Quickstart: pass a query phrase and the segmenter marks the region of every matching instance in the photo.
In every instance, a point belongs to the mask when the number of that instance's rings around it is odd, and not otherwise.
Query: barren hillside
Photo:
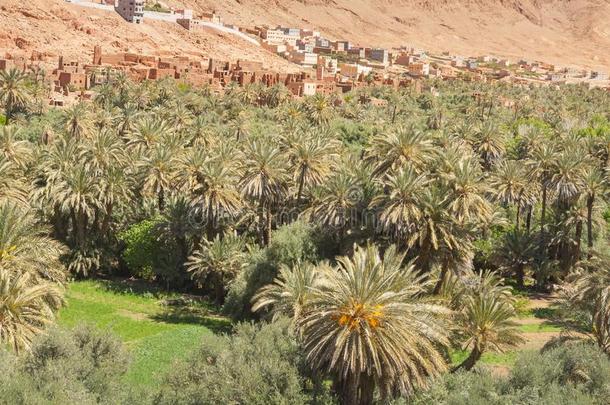
[[[144,24],[132,24],[125,22],[117,13],[74,5],[61,0],[0,0],[0,58],[6,53],[30,55],[34,50],[47,55],[52,61],[58,54],[87,61],[92,53],[94,45],[101,44],[106,52],[115,52],[128,51],[159,55],[189,55],[195,57],[211,57],[228,60],[243,58],[264,62],[268,67],[285,70],[297,70],[296,65],[291,64],[283,59],[232,35],[228,34],[204,31],[197,33],[187,31],[176,24],[149,20]]]
[[[436,51],[446,50],[464,55],[488,53],[515,58],[522,57],[537,58],[552,62],[610,69],[610,0],[219,0],[170,0],[169,4],[184,4],[196,10],[218,10],[227,21],[247,25],[260,23],[285,24],[316,28],[332,37],[350,39],[363,45],[399,46],[406,44],[419,46]]]
[[[249,26],[262,23],[289,25],[319,29],[330,37],[349,39],[358,44],[386,46],[413,45],[436,51],[448,50],[455,54],[492,54],[514,58],[535,58],[563,65],[575,65],[610,70],[610,0],[164,0],[170,5],[191,7],[197,11],[218,10],[226,22]],[[285,69],[296,68],[280,58],[227,34],[203,33],[190,33],[173,24],[148,20],[144,25],[128,24],[114,13],[79,7],[59,0],[0,0],[0,52],[39,51],[54,55],[78,56],[91,53],[94,44],[101,43],[108,50],[127,50],[150,53],[203,55],[226,59],[248,58],[265,62],[268,66]]]

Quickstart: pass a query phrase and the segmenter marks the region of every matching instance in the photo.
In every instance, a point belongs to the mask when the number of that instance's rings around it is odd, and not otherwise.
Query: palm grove
[[[312,391],[330,389],[325,400],[351,404],[412,397],[446,373],[472,370],[485,352],[509,350],[523,341],[516,326],[514,289],[560,290],[565,298],[565,324],[602,352],[610,355],[610,270],[606,235],[608,167],[610,154],[610,98],[607,92],[576,86],[533,88],[464,82],[427,82],[425,92],[371,87],[339,97],[316,96],[294,101],[285,87],[230,86],[222,96],[167,80],[135,84],[120,74],[98,88],[94,101],[59,110],[45,110],[43,73],[0,72],[0,96],[7,124],[0,128],[0,341],[20,356],[26,356],[37,336],[52,325],[69,278],[127,274],[157,282],[164,287],[206,295],[237,321],[251,319],[282,325],[303,361],[297,385],[316,400]],[[458,347],[470,353],[462,363],[451,366],[449,354]],[[387,99],[387,107],[371,106],[370,97]],[[163,391],[155,398],[162,402],[168,393]]]

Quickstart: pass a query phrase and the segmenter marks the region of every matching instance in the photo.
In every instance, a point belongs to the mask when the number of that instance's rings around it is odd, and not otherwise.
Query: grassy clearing
[[[59,324],[68,327],[72,327],[82,322],[96,325],[101,328],[107,328],[120,337],[132,352],[133,363],[126,378],[130,383],[149,385],[155,384],[163,373],[169,368],[174,361],[185,357],[199,346],[200,341],[211,334],[230,330],[230,322],[226,319],[215,315],[215,309],[210,305],[182,298],[177,295],[168,295],[155,288],[142,283],[134,283],[126,281],[78,281],[70,284],[67,293],[67,306],[60,311]]]

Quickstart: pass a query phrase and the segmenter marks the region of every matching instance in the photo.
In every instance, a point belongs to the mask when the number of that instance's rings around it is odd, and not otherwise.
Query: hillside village
[[[592,87],[601,87],[610,90],[610,83],[607,72],[560,67],[540,61],[522,60],[514,61],[489,55],[467,57],[448,53],[433,54],[413,46],[390,49],[360,46],[345,39],[326,39],[320,32],[307,28],[258,25],[253,27],[236,26],[226,22],[214,11],[197,15],[192,10],[163,8],[158,2],[152,7],[143,0],[65,0],[80,6],[91,7],[118,13],[126,22],[134,24],[146,24],[147,18],[176,23],[186,30],[218,30],[247,39],[253,46],[260,46],[298,66],[299,73],[271,71],[260,62],[245,60],[218,60],[211,57],[197,60],[184,56],[167,58],[126,52],[108,54],[99,46],[94,47],[93,60],[65,60],[61,55],[56,62],[49,62],[41,54],[24,55],[0,54],[0,70],[13,69],[44,71],[52,85],[48,103],[55,106],[65,106],[77,101],[91,98],[95,86],[105,83],[121,71],[135,81],[154,80],[170,77],[193,86],[209,86],[212,91],[220,94],[229,85],[260,84],[266,86],[284,84],[294,97],[341,94],[362,86],[377,85],[391,86],[395,88],[411,86],[421,92],[423,79],[455,80],[486,82],[498,81],[526,85],[556,85],[570,83],[584,83]]]

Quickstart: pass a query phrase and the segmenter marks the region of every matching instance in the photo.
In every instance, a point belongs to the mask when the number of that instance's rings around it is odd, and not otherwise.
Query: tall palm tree
[[[28,75],[16,69],[12,69],[8,70],[0,71],[0,102],[4,107],[6,119],[6,124],[8,124],[13,117],[16,109],[24,107],[30,98],[27,83]]]
[[[593,211],[598,198],[603,198],[607,190],[607,183],[602,173],[596,167],[588,167],[584,169],[582,175],[583,197],[586,198],[587,221],[587,243],[589,254],[593,247]]]
[[[420,197],[429,180],[425,175],[419,175],[410,165],[404,169],[400,169],[395,173],[389,173],[383,181],[380,181],[383,192],[372,200],[370,206],[380,209],[379,221],[380,219],[380,225],[385,232],[391,234],[397,239],[401,236],[409,232],[418,222],[422,216],[421,204]]]
[[[375,166],[374,175],[380,175],[391,169],[396,169],[407,163],[412,165],[417,171],[422,171],[430,160],[434,153],[432,139],[424,132],[413,126],[409,127],[399,126],[386,133],[378,136],[373,139],[370,147],[367,151],[367,160]]]
[[[444,318],[449,314],[447,309],[426,301],[422,296],[426,284],[421,276],[417,275],[413,267],[402,267],[403,255],[399,255],[394,247],[390,248],[383,257],[376,246],[355,247],[353,257],[339,257],[336,271],[327,273],[325,283],[311,288],[311,298],[298,325],[303,337],[303,346],[307,361],[314,370],[328,372],[333,376],[335,387],[343,404],[371,404],[376,387],[384,399],[397,392],[407,395],[416,387],[425,386],[429,377],[436,376],[447,368],[441,348],[448,345],[448,332]]]
[[[269,244],[272,222],[272,207],[280,201],[287,192],[287,167],[285,157],[280,149],[267,140],[254,140],[249,142],[244,153],[243,174],[240,184],[241,189],[244,196],[253,200],[258,204],[259,234],[261,244],[265,246]]]
[[[361,182],[351,173],[347,173],[344,169],[327,179],[319,188],[314,191],[315,197],[315,202],[304,214],[310,214],[310,219],[324,226],[338,232],[339,244],[341,245],[344,239],[345,234],[349,227],[353,225],[358,214],[357,209],[362,201],[363,195]]]
[[[55,312],[63,305],[63,297],[61,289],[55,284],[41,281],[35,282],[29,272],[19,273],[13,273],[0,266],[0,342],[10,346],[17,352],[29,348],[33,338],[55,319]]]
[[[297,187],[296,201],[299,205],[305,187],[309,188],[317,186],[328,176],[331,170],[333,161],[337,156],[336,151],[339,147],[334,140],[318,135],[304,137],[288,148],[288,153],[294,175],[293,180]]]
[[[463,267],[469,267],[473,254],[472,237],[471,233],[473,228],[470,224],[459,224],[450,209],[451,201],[448,197],[447,190],[439,187],[430,187],[425,190],[421,197],[422,216],[410,237],[408,241],[410,247],[417,247],[418,256],[416,263],[424,274],[429,274],[435,264],[440,266],[440,274],[434,289],[434,294],[438,294],[447,274],[452,270],[458,270]]]
[[[82,102],[74,105],[66,110],[65,111],[62,119],[66,133],[71,137],[77,139],[88,137],[92,131],[93,124],[93,120],[91,112],[87,104]]]
[[[167,146],[159,144],[154,147],[150,152],[138,165],[143,174],[142,188],[145,193],[148,193],[156,196],[159,209],[162,213],[165,208],[165,204],[168,193],[173,188],[175,177],[175,171],[177,160],[175,149]]]
[[[547,142],[537,147],[534,148],[531,155],[531,160],[528,162],[532,170],[532,174],[540,185],[541,191],[541,202],[540,225],[541,232],[544,231],[546,221],[546,217],[548,196],[548,190],[550,186],[553,172],[553,168],[557,155],[554,144]]]
[[[474,223],[485,222],[493,212],[491,202],[485,197],[489,194],[490,190],[484,177],[479,163],[473,159],[462,159],[452,166],[450,173],[444,175],[443,179],[450,191],[450,210],[456,217],[459,223],[469,222]]]

